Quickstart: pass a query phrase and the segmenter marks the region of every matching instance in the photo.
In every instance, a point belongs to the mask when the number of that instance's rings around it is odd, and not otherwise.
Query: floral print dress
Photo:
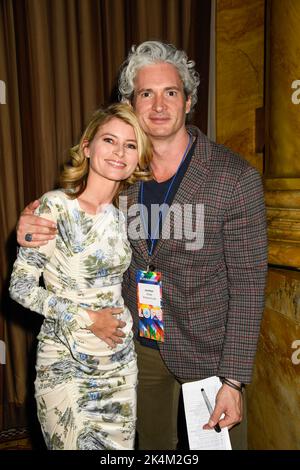
[[[136,393],[137,369],[132,334],[132,320],[129,310],[124,304],[121,292],[122,275],[129,265],[131,258],[131,251],[126,235],[124,216],[111,204],[104,211],[96,215],[89,215],[81,209],[77,199],[70,199],[61,189],[44,194],[36,213],[57,223],[58,233],[55,239],[38,248],[21,248],[14,265],[10,286],[10,295],[19,303],[45,317],[38,339],[35,390],[39,420],[48,449],[133,449],[136,414]],[[116,317],[126,322],[125,332],[126,338],[113,349],[86,328],[92,323],[85,309],[98,310],[106,307],[123,307],[123,312]],[[45,288],[38,284],[43,273]]]

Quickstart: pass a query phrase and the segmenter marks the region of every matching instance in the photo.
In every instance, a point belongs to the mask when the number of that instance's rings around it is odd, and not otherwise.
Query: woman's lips
[[[112,160],[106,159],[105,161],[110,165],[115,168],[119,168],[122,169],[126,167],[126,164],[124,162],[117,160]]]

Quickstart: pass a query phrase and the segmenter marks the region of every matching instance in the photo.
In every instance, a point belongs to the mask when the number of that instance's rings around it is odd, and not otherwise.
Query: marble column
[[[266,198],[270,247],[269,252],[269,260],[271,264],[300,268],[300,103],[300,71],[299,67],[300,45],[299,25],[300,19],[300,0],[268,0],[267,5],[267,50],[266,87],[266,167],[265,176]]]

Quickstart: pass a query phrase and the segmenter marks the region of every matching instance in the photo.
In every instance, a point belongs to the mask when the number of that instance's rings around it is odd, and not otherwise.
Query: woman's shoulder
[[[39,200],[40,201],[39,212],[45,212],[57,209],[61,209],[65,207],[68,207],[69,203],[71,200],[65,192],[64,190],[60,189],[55,189],[57,190],[52,190],[47,192],[40,197]]]
[[[39,200],[42,201],[49,202],[50,204],[52,203],[62,201],[60,202],[64,203],[67,201],[71,200],[63,189],[56,189],[47,192],[40,197]]]

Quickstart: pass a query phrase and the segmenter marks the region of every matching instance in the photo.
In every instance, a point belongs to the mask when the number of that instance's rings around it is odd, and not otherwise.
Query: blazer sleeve
[[[72,301],[56,295],[52,292],[44,288],[39,286],[39,280],[43,272],[46,265],[50,260],[56,245],[56,240],[54,239],[49,241],[46,245],[35,248],[20,248],[17,258],[14,264],[9,287],[10,296],[17,302],[25,307],[46,317],[51,317],[67,324],[70,329],[74,330],[87,327],[92,323],[88,314],[85,310]],[[57,221],[55,206],[46,196],[42,196],[39,207],[36,214],[55,222]]]
[[[241,176],[233,192],[229,206],[227,210],[223,227],[223,235],[224,253],[227,272],[229,291],[229,303],[225,337],[218,375],[237,380],[248,384],[251,380],[253,367],[260,329],[260,325],[264,306],[264,296],[267,268],[267,230],[264,198],[261,178],[258,172],[251,167],[247,167]]]

